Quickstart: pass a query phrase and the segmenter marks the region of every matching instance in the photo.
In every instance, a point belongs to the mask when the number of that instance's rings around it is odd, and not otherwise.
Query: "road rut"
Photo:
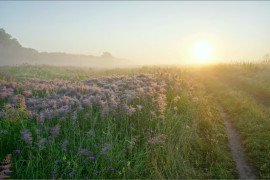
[[[241,137],[233,126],[231,122],[230,123],[229,118],[228,116],[221,105],[215,100],[215,102],[220,113],[222,118],[223,118],[224,123],[228,137],[229,146],[230,148],[232,157],[236,164],[236,166],[239,176],[240,179],[257,179],[253,166],[248,162],[245,156],[244,149],[241,142],[242,142]]]

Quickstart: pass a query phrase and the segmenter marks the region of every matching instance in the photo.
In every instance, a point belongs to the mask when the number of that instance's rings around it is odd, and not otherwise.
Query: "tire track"
[[[214,99],[214,100],[222,118],[223,119],[227,135],[228,135],[228,141],[231,152],[232,157],[236,164],[236,168],[238,172],[240,180],[241,179],[257,179],[254,168],[253,167],[247,160],[244,151],[244,146],[243,148],[241,141],[242,143],[241,137],[232,124],[229,120],[229,118],[228,116],[221,105],[218,103],[216,99]]]
[[[247,88],[246,88],[235,82],[229,80],[223,79],[219,79],[222,81],[227,84],[232,86],[248,94],[252,97],[258,102],[262,104],[267,107],[270,107],[270,102],[269,97],[262,97],[256,94]]]

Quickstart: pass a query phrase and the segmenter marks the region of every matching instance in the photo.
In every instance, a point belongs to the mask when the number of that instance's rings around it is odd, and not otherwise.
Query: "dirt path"
[[[240,179],[257,179],[254,169],[251,164],[249,164],[245,156],[244,149],[244,148],[241,143],[241,137],[235,129],[232,124],[229,120],[228,116],[221,105],[215,100],[215,102],[222,117],[224,121],[224,123],[228,137],[229,144],[231,151],[231,153],[232,157],[236,164],[236,166],[239,176]]]

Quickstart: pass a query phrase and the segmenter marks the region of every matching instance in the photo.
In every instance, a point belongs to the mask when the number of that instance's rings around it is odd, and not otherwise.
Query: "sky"
[[[211,46],[211,53],[206,62],[215,62],[248,61],[257,60],[267,53],[270,53],[270,1],[168,1],[131,1],[127,2],[119,1],[38,1],[26,1],[22,2],[18,1],[0,1],[0,28],[3,28],[16,39],[25,47],[33,48],[43,52],[65,52],[75,54],[100,55],[106,51],[110,52],[113,56],[128,59],[139,63],[154,64],[171,64],[196,63],[197,61],[193,51],[197,43],[204,42]]]

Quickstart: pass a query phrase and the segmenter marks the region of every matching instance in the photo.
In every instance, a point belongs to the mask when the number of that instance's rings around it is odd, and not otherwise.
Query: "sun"
[[[199,42],[201,43],[196,44],[193,50],[193,53],[197,60],[201,63],[206,62],[209,58],[211,55],[212,49],[210,45],[208,43],[204,42]]]

